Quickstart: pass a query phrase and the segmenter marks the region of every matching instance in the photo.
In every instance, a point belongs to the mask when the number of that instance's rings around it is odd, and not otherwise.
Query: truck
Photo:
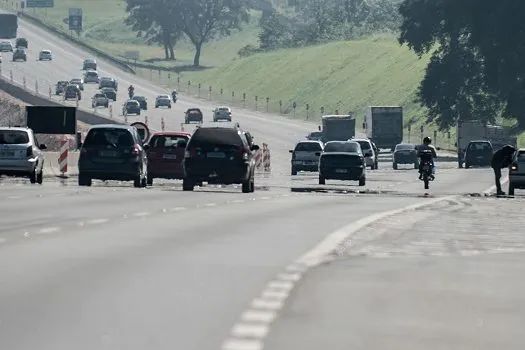
[[[374,142],[379,149],[389,149],[393,151],[396,145],[403,141],[403,108],[400,106],[369,106],[365,109],[363,127],[367,138]]]
[[[17,15],[13,14],[5,13],[0,13],[0,39],[13,39],[17,37],[18,23],[18,19]]]
[[[346,141],[354,137],[355,137],[355,127],[356,123],[355,118],[351,115],[326,115],[322,117],[322,136],[321,138],[322,142],[337,141]]]
[[[463,121],[458,123],[457,128],[457,139],[456,143],[458,159],[458,167],[462,168],[464,164],[464,156],[469,142],[479,140],[486,140],[490,141],[495,151],[507,144],[517,147],[517,137],[511,133],[510,129],[501,126],[485,123],[479,120],[471,120],[469,121]]]

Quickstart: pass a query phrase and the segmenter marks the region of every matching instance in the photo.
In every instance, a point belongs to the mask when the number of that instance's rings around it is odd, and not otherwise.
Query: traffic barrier
[[[270,149],[269,149],[267,144],[265,143],[263,143],[262,156],[263,160],[262,161],[263,165],[263,169],[266,173],[267,172],[271,171],[271,160]]]
[[[50,100],[52,97],[52,89],[53,88],[49,87],[48,93],[49,95]]]
[[[66,174],[68,170],[68,163],[67,165],[68,159],[69,139],[67,136],[64,136],[61,141],[60,148],[60,155],[58,159],[60,171],[62,175]]]
[[[161,130],[164,131],[165,131],[165,122],[163,116],[161,119]]]
[[[182,132],[184,132],[184,123],[181,123],[180,126]]]
[[[109,112],[110,118],[113,118],[113,108],[111,103],[109,106]]]
[[[260,149],[256,151],[254,157],[255,155],[256,169],[261,169],[262,167],[262,161],[263,159],[262,150]]]
[[[25,76],[23,78],[23,86],[26,90],[27,87],[27,84]]]
[[[39,92],[39,90],[38,81],[35,81],[35,91],[37,95]]]
[[[145,116],[144,118],[145,122],[144,122],[147,126],[148,124],[148,116]]]

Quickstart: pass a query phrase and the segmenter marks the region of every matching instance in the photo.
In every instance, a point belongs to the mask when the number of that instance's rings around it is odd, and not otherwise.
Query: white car
[[[77,85],[82,92],[84,89],[84,82],[82,78],[72,78],[69,83],[72,85]]]
[[[158,107],[164,106],[170,108],[171,108],[171,103],[172,101],[170,96],[168,95],[160,95],[156,97],[155,104],[155,108],[160,108]]]
[[[13,49],[13,44],[9,41],[1,41],[0,44],[0,52],[13,52],[14,48]]]
[[[89,83],[94,83],[99,84],[100,80],[98,72],[93,70],[89,70],[85,72],[84,77],[84,83],[88,84]]]
[[[41,61],[46,60],[51,61],[53,58],[52,54],[50,50],[41,50],[39,54],[39,60]]]
[[[359,143],[361,147],[362,152],[365,158],[366,166],[373,170],[378,168],[378,161],[375,152],[374,148],[372,145],[371,141],[368,139],[361,139],[353,138],[347,141],[353,141]]]

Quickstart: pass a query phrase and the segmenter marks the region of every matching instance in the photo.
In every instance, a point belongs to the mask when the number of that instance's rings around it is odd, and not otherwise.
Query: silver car
[[[232,111],[230,107],[224,106],[219,106],[221,107],[216,107],[213,112],[213,122],[217,122],[221,120],[228,121],[232,122]]]
[[[294,149],[289,151],[292,155],[291,164],[291,175],[297,175],[297,172],[301,171],[316,172],[318,171],[320,153],[323,152],[323,143],[320,141],[309,140],[305,140],[297,143]]]
[[[53,58],[52,54],[50,50],[41,50],[39,54],[39,60],[41,61],[46,60],[51,61]]]
[[[371,141],[368,139],[360,139],[354,138],[347,141],[353,141],[359,143],[360,146],[365,159],[366,166],[373,170],[378,168],[378,161],[375,152],[374,148],[372,145]]]
[[[84,83],[88,84],[89,83],[94,83],[99,84],[100,80],[98,72],[92,70],[88,70],[88,71],[84,73]]]
[[[35,183],[42,184],[43,178],[44,150],[47,148],[46,145],[38,143],[34,134],[30,128],[20,127],[0,127],[0,175],[14,176],[19,177],[29,177],[31,183]]]
[[[70,80],[70,84],[73,85],[77,85],[82,92],[84,89],[84,82],[82,78],[74,78]]]

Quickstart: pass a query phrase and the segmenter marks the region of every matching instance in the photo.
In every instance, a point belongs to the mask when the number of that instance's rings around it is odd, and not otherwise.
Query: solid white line
[[[285,281],[273,281],[268,284],[268,288],[271,289],[276,289],[288,291],[292,290],[294,286],[294,284],[293,282]]]
[[[101,218],[99,219],[95,219],[87,221],[88,224],[101,224],[109,221],[109,219],[105,218]]]
[[[221,350],[262,350],[263,346],[262,342],[261,342],[257,340],[246,340],[230,339],[225,342],[221,348]]]
[[[48,228],[44,228],[39,230],[38,233],[40,234],[44,234],[56,232],[60,230],[60,227],[50,227]]]
[[[283,307],[283,303],[280,301],[270,301],[262,299],[257,298],[252,301],[251,306],[252,308],[257,309],[278,310],[279,310]]]
[[[289,294],[287,291],[282,291],[270,290],[266,289],[268,290],[263,291],[262,296],[261,294],[262,299],[268,300],[269,299],[275,300],[279,300],[283,302],[288,298]]]
[[[234,326],[232,330],[232,336],[243,338],[264,338],[268,333],[269,329],[267,325],[259,325],[245,324],[241,323]]]
[[[141,212],[137,213],[134,213],[133,216],[140,217],[142,217],[147,216],[151,214],[150,212]]]
[[[276,317],[276,313],[271,311],[270,311],[247,310],[241,315],[241,319],[246,322],[254,322],[271,323]]]

